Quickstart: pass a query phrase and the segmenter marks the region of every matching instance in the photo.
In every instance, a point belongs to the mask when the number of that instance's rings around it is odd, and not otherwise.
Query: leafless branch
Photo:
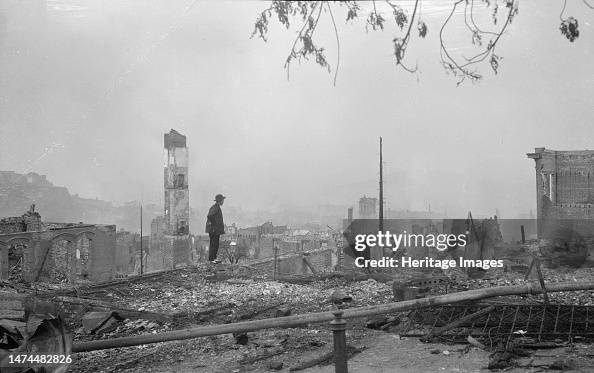
[[[466,80],[476,81],[482,78],[477,68],[479,64],[488,61],[493,71],[497,74],[501,57],[496,54],[496,48],[518,11],[518,0],[456,0],[439,30],[440,56],[444,69],[458,78],[458,84]],[[266,41],[265,36],[268,32],[268,21],[276,14],[280,23],[289,28],[289,21],[296,17],[302,23],[284,65],[287,70],[287,78],[289,78],[291,62],[295,59],[299,60],[314,57],[316,63],[331,72],[330,66],[326,59],[324,48],[317,46],[313,38],[323,13],[328,12],[336,40],[337,56],[333,82],[335,86],[340,65],[340,38],[333,6],[345,7],[347,22],[360,18],[359,1],[340,1],[336,2],[326,1],[287,1],[273,0],[271,6],[263,11],[257,19],[252,36],[257,35]],[[410,67],[404,61],[407,49],[413,38],[413,26],[417,29],[420,37],[425,37],[428,28],[421,18],[421,0],[415,0],[410,16],[395,0],[384,0],[393,13],[393,20],[402,32],[393,38],[394,55],[398,66],[411,73],[417,71],[418,66]],[[446,32],[460,6],[464,6],[463,12],[465,28],[472,34],[472,42],[478,49],[474,55],[455,54],[445,41]],[[563,8],[559,16],[561,20],[561,31],[571,42],[579,36],[578,21],[573,17],[565,17],[567,0],[563,0]],[[375,0],[371,0],[372,7],[367,14],[365,29],[383,30],[387,21]],[[477,23],[476,13],[478,5],[474,2],[486,4],[486,8],[491,10],[494,27]],[[504,22],[497,22],[501,20],[500,9],[508,9]],[[591,0],[582,0],[587,7],[594,9]]]
[[[477,31],[483,34],[487,34],[495,36],[498,34],[496,32],[488,31],[486,31],[478,27],[478,26],[474,19],[474,4],[475,0],[471,0],[470,3],[470,11],[469,13],[470,19],[475,31]],[[468,6],[468,1],[465,6],[465,13]]]
[[[459,0],[454,4],[450,13],[442,25],[439,36],[440,40],[440,52],[442,63],[446,69],[451,72],[456,76],[462,76],[458,84],[468,78],[475,82],[483,77],[475,71],[469,69],[470,66],[481,62],[490,57],[490,64],[495,73],[497,73],[500,57],[495,54],[495,49],[501,37],[507,29],[517,11],[517,5],[515,0],[511,0],[506,3],[509,11],[504,24],[498,32],[486,32],[482,31],[477,27],[472,15],[473,10],[471,1],[470,5],[471,7],[470,12],[471,24],[468,23],[468,17],[467,13],[468,1],[464,0]],[[486,48],[482,51],[469,58],[464,57],[465,62],[458,62],[450,53],[445,44],[444,37],[444,31],[446,27],[451,20],[457,8],[463,2],[465,2],[464,16],[467,27],[473,32],[473,42],[481,44],[482,35],[490,34],[496,37],[490,40]]]
[[[336,40],[337,48],[337,61],[335,71],[333,83],[335,87],[336,85],[337,76],[340,65],[340,44],[338,32],[334,17],[329,3],[327,3],[327,5],[332,22],[334,28]]]
[[[567,4],[567,0],[564,0],[562,9],[560,13],[559,17],[561,21],[565,21],[565,18],[563,17]]]

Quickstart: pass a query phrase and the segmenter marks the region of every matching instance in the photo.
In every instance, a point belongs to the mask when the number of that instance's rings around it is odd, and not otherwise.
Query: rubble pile
[[[147,276],[142,279],[121,280],[108,284],[67,289],[64,284],[43,287],[37,285],[37,293],[60,300],[63,307],[70,307],[67,323],[72,334],[74,342],[87,341],[166,332],[179,329],[332,310],[337,307],[348,308],[387,303],[393,301],[392,282],[403,282],[406,278],[394,277],[374,274],[330,277],[302,283],[276,281],[245,266],[229,265],[203,265]],[[78,353],[70,369],[74,372],[94,371],[103,372],[127,371],[132,372],[147,371],[171,361],[190,370],[217,371],[233,372],[251,366],[256,372],[302,366],[325,357],[332,350],[332,334],[327,324],[319,324],[286,329],[269,329],[234,335],[228,334],[181,341],[165,342],[142,346]],[[454,270],[418,275],[414,283],[431,283],[417,296],[430,296],[488,287],[525,284],[525,273],[511,270],[494,269],[481,278],[469,278],[465,272]],[[358,352],[364,339],[375,330],[399,334],[405,329],[416,330],[423,334],[430,332],[426,325],[410,317],[408,311],[360,321],[348,323],[348,342]],[[594,279],[594,274],[588,269],[568,270],[542,268],[546,283]],[[584,305],[594,305],[594,294],[589,291],[550,293],[551,302]],[[542,296],[512,297],[530,303],[542,303]]]
[[[494,269],[489,271],[489,276],[481,279],[470,279],[461,271],[452,270],[448,271],[446,275],[451,279],[452,287],[448,290],[451,292],[478,289],[488,287],[518,285],[524,284],[528,281],[536,281],[536,277],[532,272],[527,281],[525,277],[527,273],[511,271],[505,272],[501,269]],[[588,281],[594,280],[594,271],[590,268],[581,268],[577,269],[559,268],[553,269],[545,267],[541,269],[544,281],[548,284],[550,283]],[[548,294],[551,303],[569,304],[589,306],[594,304],[594,292],[590,291],[575,291],[573,292],[560,292]],[[538,303],[542,302],[542,295],[527,295],[522,297],[526,301]]]

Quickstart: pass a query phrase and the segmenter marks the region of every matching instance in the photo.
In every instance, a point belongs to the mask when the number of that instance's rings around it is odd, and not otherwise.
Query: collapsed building
[[[151,223],[150,249],[153,256],[161,256],[161,269],[170,269],[189,264],[191,259],[191,245],[189,225],[189,210],[188,167],[188,150],[186,142],[186,137],[173,129],[164,134],[164,213],[162,217],[155,218]]]
[[[108,225],[73,223],[43,223],[40,214],[34,210],[36,205],[32,205],[29,211],[18,217],[10,217],[0,220],[0,280],[20,281],[29,283],[38,281],[74,283],[88,281],[94,282],[112,280],[118,271],[123,271],[128,259],[118,257],[116,251],[115,236],[115,225]]]
[[[229,263],[249,262],[250,266],[257,268],[261,273],[292,274],[303,274],[328,271],[336,268],[338,257],[337,241],[340,241],[340,234],[333,236],[325,232],[313,232],[305,230],[291,230],[285,225],[276,226],[271,222],[267,222],[260,225],[250,227],[238,228],[234,224],[225,228],[226,233],[221,238],[219,256],[224,262]],[[207,261],[209,242],[208,236],[204,235],[191,236],[193,247],[191,256],[193,261]],[[307,260],[302,259],[307,256]]]

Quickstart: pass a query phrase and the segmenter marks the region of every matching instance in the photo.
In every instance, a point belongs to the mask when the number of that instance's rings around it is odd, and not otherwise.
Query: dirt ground
[[[250,356],[250,350],[255,346],[240,346],[234,349],[218,352],[204,350],[204,344],[199,340],[166,343],[155,346],[132,349],[126,353],[111,351],[106,351],[103,357],[105,363],[118,359],[119,363],[104,368],[88,366],[83,371],[80,362],[74,365],[79,368],[73,371],[118,372],[148,372],[171,373],[175,372],[218,373],[228,372],[239,373],[289,372],[301,362],[308,360],[330,349],[332,344],[324,338],[320,338],[322,346],[313,349],[292,351],[286,350],[275,355],[274,345],[267,347],[272,357],[256,361],[243,360],[237,356]],[[422,343],[416,338],[401,338],[395,334],[370,330],[353,338],[354,333],[350,333],[349,342],[365,348],[362,352],[353,356],[348,362],[349,372],[374,373],[456,372],[460,373],[481,372],[491,372],[488,368],[490,353],[477,348],[459,344]],[[533,351],[530,356],[515,360],[514,365],[503,371],[510,372],[594,372],[594,350],[591,345],[584,345]],[[328,362],[322,366],[317,366],[301,370],[302,373],[334,373],[334,366]],[[277,370],[270,368],[273,362],[283,363],[282,368]],[[294,329],[285,331],[294,334]],[[224,344],[229,341],[220,341]]]
[[[369,338],[368,342],[370,347],[361,353],[355,356],[348,362],[349,372],[366,373],[392,373],[447,372],[469,373],[474,372],[492,372],[487,368],[489,361],[489,352],[474,347],[470,348],[464,345],[450,345],[435,343],[427,344],[420,342],[415,338],[400,338],[396,335],[379,332]],[[594,351],[590,345],[578,345],[570,349],[564,348],[548,350],[536,350],[531,356],[517,360],[515,367],[509,367],[505,372],[594,372]],[[307,369],[302,373],[334,373],[334,366],[326,366]],[[563,368],[559,370],[561,363],[565,364]]]

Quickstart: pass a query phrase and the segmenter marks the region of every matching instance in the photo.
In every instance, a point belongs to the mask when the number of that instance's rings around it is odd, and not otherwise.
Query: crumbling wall
[[[0,233],[7,234],[13,233],[22,232],[26,231],[26,225],[21,217],[7,217],[9,218],[4,218],[0,220]]]
[[[312,272],[303,260],[303,253],[295,253],[287,255],[281,256],[277,259],[277,274],[281,275],[302,274],[311,274]],[[305,256],[318,272],[333,271],[333,264],[335,261],[333,259],[334,251],[330,248],[309,252]],[[260,261],[250,265],[256,268],[263,273],[273,274],[274,270],[274,257]]]
[[[594,151],[589,150],[579,151],[558,151],[541,148],[536,148],[534,152],[526,155],[535,161],[537,200],[537,216],[538,220],[551,219],[594,219]],[[543,234],[543,229],[539,227],[539,236]]]
[[[40,278],[42,281],[49,282],[70,282],[72,279],[72,269],[74,262],[73,258],[74,254],[72,244],[66,240],[57,240],[51,247],[46,259]]]
[[[97,226],[94,232],[92,252],[90,254],[90,258],[89,279],[94,282],[105,281],[109,280],[115,277],[116,249],[116,230],[114,225],[107,226]]]
[[[188,150],[185,136],[172,129],[169,133],[164,134],[164,150],[165,154],[164,175],[164,212],[163,219],[155,221],[150,227],[157,233],[162,229],[162,233],[155,235],[151,234],[151,246],[160,248],[162,253],[163,269],[170,269],[189,264],[191,260],[191,245],[189,233],[189,200],[188,177]]]
[[[128,232],[116,232],[116,256],[115,260],[116,264],[116,275],[126,275],[130,273],[133,269],[133,264],[131,259],[132,255],[132,239],[133,235]]]
[[[550,245],[549,253],[559,252],[575,266],[580,265],[591,257],[591,253],[594,241],[594,151],[589,150],[577,151],[556,151],[543,148],[536,148],[534,153],[529,153],[528,157],[535,160],[537,199],[537,213],[538,237],[546,239]]]
[[[164,147],[166,159],[164,170],[164,212],[165,232],[169,235],[184,235],[189,234],[189,200],[188,177],[188,149],[186,146],[186,137],[172,129],[169,133],[164,134]]]
[[[9,217],[0,219],[0,234],[8,234],[21,232],[34,231],[42,231],[42,226],[41,217],[39,213],[35,212],[35,205],[31,205],[29,211],[22,215],[17,217]]]
[[[26,232],[4,235],[0,235],[0,246],[2,262],[0,269],[0,279],[8,279],[10,272],[10,251],[20,247],[22,251],[20,273],[23,281],[30,282],[37,280],[56,282],[76,282],[89,280],[95,282],[113,279],[115,272],[115,225],[92,225],[37,232]]]
[[[164,235],[162,250],[164,269],[172,269],[184,266],[190,264],[191,252],[191,241],[189,235],[177,236]]]

